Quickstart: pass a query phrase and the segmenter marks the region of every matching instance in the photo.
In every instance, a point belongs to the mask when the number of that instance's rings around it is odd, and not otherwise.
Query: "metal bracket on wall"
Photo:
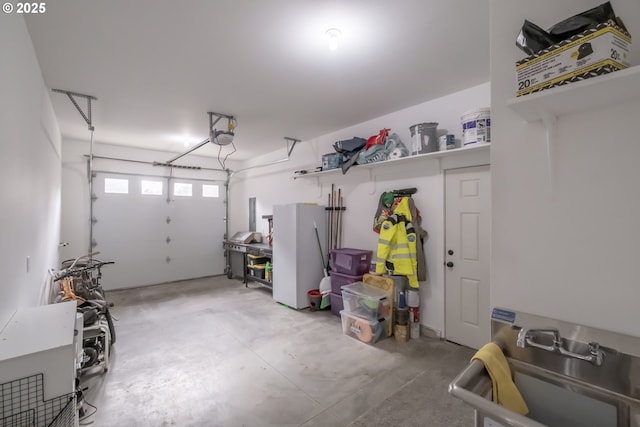
[[[89,190],[88,192],[90,196],[89,207],[89,216],[91,225],[89,231],[89,251],[90,253],[94,245],[93,236],[93,224],[91,221],[93,217],[93,205],[95,200],[95,196],[93,190],[93,179],[95,178],[95,174],[93,170],[93,151],[94,141],[93,137],[95,128],[92,123],[92,101],[97,100],[97,98],[93,96],[65,90],[57,89],[52,89],[53,92],[63,94],[67,96],[87,124],[89,132],[90,130],[90,140],[89,157],[87,163],[87,177],[89,185]],[[82,98],[86,99],[87,105],[87,111],[85,113],[78,103],[76,97]]]
[[[289,158],[294,148],[298,142],[301,142],[301,140],[285,136],[284,138],[286,142],[287,148],[287,158]]]
[[[90,131],[94,131],[95,128],[92,124],[92,113],[91,100],[97,100],[97,98],[90,95],[82,94],[66,90],[56,89],[52,89],[53,92],[60,93],[67,95],[70,100],[87,124]],[[76,100],[75,97],[85,98],[87,102],[87,112],[85,113]]]
[[[369,179],[370,186],[370,190],[369,194],[371,195],[375,194],[376,190],[376,177],[373,171],[373,167],[369,168],[368,167]]]
[[[551,193],[552,198],[553,198],[555,190],[554,191],[555,181],[555,171],[553,153],[553,148],[555,141],[555,134],[557,117],[545,109],[542,109],[538,112],[542,120],[546,133],[546,150],[547,158],[548,176]]]

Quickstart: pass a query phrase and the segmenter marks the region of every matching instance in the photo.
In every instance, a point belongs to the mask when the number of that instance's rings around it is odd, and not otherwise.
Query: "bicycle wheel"
[[[115,344],[116,340],[116,333],[114,323],[108,307],[105,307],[105,315],[110,332],[110,343],[111,345]]]

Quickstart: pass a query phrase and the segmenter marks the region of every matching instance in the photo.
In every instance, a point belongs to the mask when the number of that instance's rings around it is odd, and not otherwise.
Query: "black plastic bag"
[[[564,40],[607,21],[616,19],[612,6],[609,1],[594,8],[566,19],[552,26],[548,31],[552,36],[560,41]]]
[[[366,139],[358,137],[354,137],[350,139],[338,141],[333,144],[333,146],[336,152],[346,155],[349,155],[355,152],[359,152],[361,148],[365,147]]]
[[[522,50],[529,55],[532,55],[551,46],[558,41],[549,34],[549,33],[526,19],[516,39],[516,45]]]
[[[535,54],[553,45],[591,28],[611,20],[618,22],[610,2],[606,2],[596,7],[566,19],[555,24],[547,32],[526,19],[516,39],[516,46],[529,55]]]
[[[354,137],[348,140],[337,141],[333,145],[335,151],[342,154],[345,158],[345,160],[341,166],[343,174],[345,174],[351,166],[355,163],[358,158],[359,153],[364,149],[367,141],[366,139],[358,137]]]

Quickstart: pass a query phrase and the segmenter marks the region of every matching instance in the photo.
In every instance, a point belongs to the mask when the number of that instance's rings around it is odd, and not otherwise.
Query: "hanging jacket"
[[[416,247],[417,271],[418,281],[427,281],[425,254],[424,249],[424,242],[428,233],[422,227],[422,219],[419,211],[416,207],[413,198],[408,198],[409,208],[411,215],[410,219],[416,232],[418,239]]]
[[[377,250],[376,269],[376,273],[384,273],[387,269],[391,270],[392,274],[407,276],[411,287],[418,288],[419,284],[417,277],[416,245],[418,238],[412,223],[407,217],[410,213],[409,206],[407,198],[403,198],[395,209],[393,214],[386,219],[381,225],[380,234]]]

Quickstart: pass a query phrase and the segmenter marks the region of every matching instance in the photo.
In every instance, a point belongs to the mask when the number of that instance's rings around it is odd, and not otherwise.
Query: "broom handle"
[[[338,243],[339,247],[342,247],[342,242],[343,234],[342,230],[343,224],[343,199],[342,195],[340,195],[339,200],[339,218],[338,216],[339,232]]]
[[[336,249],[338,246],[338,210],[337,212],[336,208],[338,205],[338,195],[334,193],[333,198],[333,210],[334,214],[333,219],[334,224],[333,239],[333,249]],[[338,192],[340,192],[340,189],[338,189]]]
[[[329,195],[329,208],[328,225],[329,223],[328,230],[328,241],[327,239],[328,247],[329,252],[332,248],[332,240],[331,242],[333,219],[333,209],[332,211],[333,197],[334,186],[332,183],[331,192]]]
[[[341,224],[342,214],[342,210],[341,212],[342,205],[342,201],[341,188],[339,188],[338,191],[338,196],[337,200],[338,200],[337,222],[336,243],[337,248],[341,247],[341,243],[340,243],[342,235],[341,229],[342,223]]]

